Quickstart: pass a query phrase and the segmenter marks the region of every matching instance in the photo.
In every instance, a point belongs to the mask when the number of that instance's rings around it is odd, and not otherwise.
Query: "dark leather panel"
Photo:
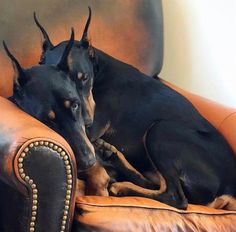
[[[57,232],[61,230],[61,225],[65,206],[65,202],[67,187],[67,179],[66,166],[63,159],[59,153],[48,147],[37,146],[30,149],[27,155],[24,160],[24,169],[26,174],[33,180],[37,187],[38,193],[37,199],[39,204],[38,205],[36,221],[36,231],[44,231]],[[74,194],[70,197],[70,209],[68,215],[69,221],[72,221],[73,214],[74,208]],[[72,192],[75,192],[75,187],[76,181],[74,177],[73,185]],[[75,171],[76,170],[72,170],[74,176],[76,176]],[[71,225],[67,224],[67,228]]]
[[[28,216],[29,214],[30,203],[29,198],[27,198],[12,188],[0,181],[0,231],[3,232],[26,232],[27,230],[29,218]]]

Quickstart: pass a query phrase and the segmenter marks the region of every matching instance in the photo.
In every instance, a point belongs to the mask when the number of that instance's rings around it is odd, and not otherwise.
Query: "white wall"
[[[164,28],[164,65],[160,77],[183,88],[192,92],[230,106],[236,107],[236,0],[163,0]]]

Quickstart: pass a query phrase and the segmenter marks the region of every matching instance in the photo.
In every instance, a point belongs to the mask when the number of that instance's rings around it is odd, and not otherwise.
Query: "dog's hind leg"
[[[227,195],[224,195],[217,197],[214,201],[208,204],[207,206],[212,208],[219,209],[229,210],[236,211],[236,199],[231,196]]]
[[[95,144],[96,148],[102,150],[103,157],[100,157],[106,161],[109,161],[117,172],[124,177],[125,180],[128,181],[132,182],[136,185],[140,186],[144,188],[157,189],[159,188],[159,183],[158,178],[157,178],[150,180],[143,175],[134,168],[126,159],[124,155],[113,146],[101,139],[100,139],[95,142]],[[158,173],[155,173],[156,176],[159,177]]]

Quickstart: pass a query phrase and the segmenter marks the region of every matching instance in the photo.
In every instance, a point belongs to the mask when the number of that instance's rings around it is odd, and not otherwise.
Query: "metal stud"
[[[24,179],[26,175],[27,174],[23,173],[21,175],[22,179]]]
[[[23,158],[27,155],[26,154],[25,152],[22,152],[20,156]]]
[[[61,156],[65,156],[66,155],[65,151],[63,151],[59,154],[61,154]]]
[[[18,163],[18,167],[21,168],[23,167],[23,164],[22,163]]]
[[[66,220],[62,220],[62,225],[65,225],[66,224]]]
[[[32,142],[29,146],[30,148],[34,147],[34,144]]]
[[[37,194],[38,192],[38,190],[37,189],[33,189],[33,194]]]
[[[37,146],[39,145],[39,142],[36,141],[35,143],[34,141],[34,145]]]
[[[33,223],[32,221],[30,224],[31,227],[34,227],[35,225],[34,221]]]
[[[31,185],[33,184],[33,180],[31,178],[29,181],[30,186]]]
[[[36,211],[32,211],[32,216],[36,216],[37,212]],[[36,219],[36,217],[31,217],[33,218],[31,220],[34,218]]]
[[[52,148],[53,147],[53,143],[49,143],[49,147]]]

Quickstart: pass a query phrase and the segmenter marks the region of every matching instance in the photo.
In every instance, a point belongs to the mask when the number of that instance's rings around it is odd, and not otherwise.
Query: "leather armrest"
[[[27,231],[68,231],[71,224],[74,210],[76,179],[76,165],[73,153],[67,142],[59,135],[37,120],[22,111],[7,99],[0,97],[0,154],[0,180],[15,189],[29,199],[28,214],[28,218],[25,220],[27,225]]]

